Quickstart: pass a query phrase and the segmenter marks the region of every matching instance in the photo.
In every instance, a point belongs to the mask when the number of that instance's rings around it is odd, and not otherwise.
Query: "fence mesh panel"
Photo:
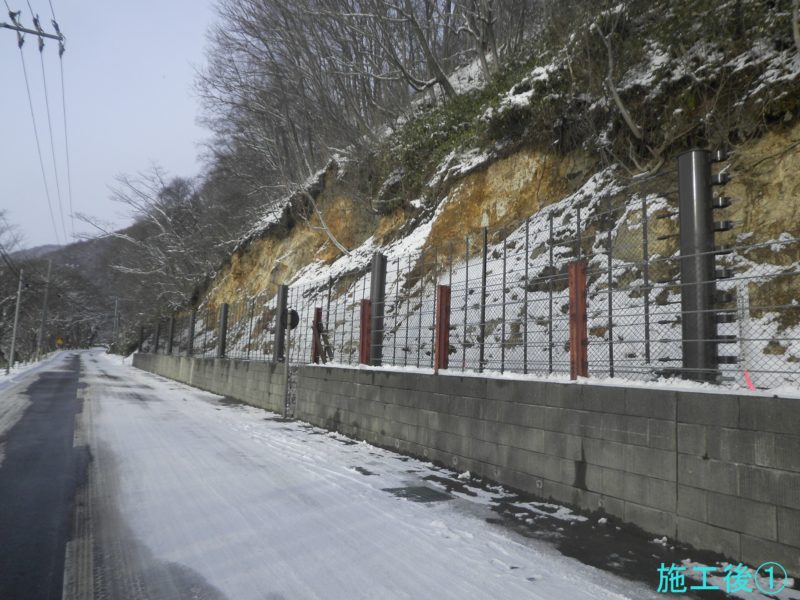
[[[800,230],[796,224],[787,224],[787,231],[765,241],[733,230],[719,234],[713,254],[717,268],[714,281],[700,281],[689,291],[681,279],[681,263],[694,257],[680,255],[676,195],[636,191],[625,196],[587,198],[569,207],[561,203],[546,207],[515,229],[477,232],[440,250],[390,253],[386,262],[384,301],[371,297],[371,271],[364,255],[326,279],[289,286],[288,311],[297,314],[296,326],[288,331],[286,353],[293,364],[313,361],[315,339],[320,340],[322,361],[348,365],[360,363],[362,301],[371,300],[383,318],[371,323],[371,339],[381,343],[370,352],[386,366],[431,369],[435,363],[436,285],[451,286],[448,352],[450,370],[564,375],[570,372],[570,317],[568,265],[575,261],[586,261],[587,349],[590,376],[648,380],[679,376],[697,378],[683,367],[687,343],[711,343],[717,357],[712,380],[726,385],[767,389],[800,384]],[[212,357],[220,354],[220,306],[207,302],[194,311],[183,311],[142,328],[142,351]],[[244,360],[274,360],[276,338],[277,296],[273,291],[229,303],[225,357]],[[715,288],[712,315],[717,333],[704,341],[682,327],[691,314],[682,310],[682,295],[695,292],[698,285]],[[315,334],[316,309],[322,314]]]

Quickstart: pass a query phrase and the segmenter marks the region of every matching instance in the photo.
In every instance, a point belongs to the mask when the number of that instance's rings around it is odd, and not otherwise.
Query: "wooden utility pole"
[[[19,315],[21,300],[21,295],[23,283],[23,270],[20,268],[19,276],[19,280],[14,322],[12,332],[12,336],[10,354],[6,369],[6,374],[9,374],[14,362],[15,349]]]
[[[37,337],[37,348],[36,353],[37,359],[41,356],[41,352],[44,336],[44,331],[46,322],[50,281],[51,273],[52,261],[48,259],[48,264],[47,277],[45,285],[45,289],[39,333]]]

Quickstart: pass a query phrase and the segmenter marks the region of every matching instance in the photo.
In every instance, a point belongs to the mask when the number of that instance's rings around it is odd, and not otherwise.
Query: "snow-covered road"
[[[79,581],[93,550],[94,589],[111,597],[174,597],[247,599],[280,598],[495,598],[587,599],[656,597],[650,589],[564,557],[545,543],[527,540],[502,527],[487,523],[489,495],[477,488],[469,494],[444,494],[431,480],[443,473],[435,467],[298,423],[285,422],[270,413],[240,405],[232,405],[219,398],[120,364],[120,359],[94,352],[82,354],[83,409],[75,444],[89,444],[93,459],[84,501],[90,514],[76,521],[79,532],[67,551],[67,590],[77,594],[88,582]]]
[[[16,462],[27,431],[67,422],[66,446],[74,419],[73,452],[56,445],[36,463],[46,465],[63,455],[69,472],[75,502],[63,501],[61,522],[69,524],[56,551],[63,557],[64,598],[153,599],[455,598],[611,599],[664,597],[648,586],[587,565],[559,553],[549,541],[528,538],[499,523],[497,506],[502,500],[516,507],[514,517],[556,519],[558,528],[593,524],[565,509],[542,503],[519,504],[511,494],[437,467],[238,404],[135,369],[97,350],[70,354],[31,374],[29,387],[16,386],[17,393],[29,396],[30,407],[51,407],[52,417],[37,408],[6,433],[15,444],[5,466],[26,474]],[[69,391],[71,412],[59,408],[58,389]],[[56,578],[52,593],[24,597],[61,598]],[[15,509],[34,518],[35,505]],[[13,531],[14,516],[8,515],[7,526]]]

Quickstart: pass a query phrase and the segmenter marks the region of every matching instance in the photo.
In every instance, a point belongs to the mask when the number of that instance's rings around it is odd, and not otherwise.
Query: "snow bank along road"
[[[139,371],[97,350],[61,354],[0,393],[0,441],[4,449],[0,472],[0,599],[68,598],[151,599],[454,598],[514,598],[590,600],[665,597],[649,587],[562,555],[547,541],[528,538],[501,524],[491,507],[514,498],[499,488],[483,487],[463,476],[276,416]],[[527,501],[514,513],[531,521],[543,516],[567,528],[587,520],[566,509]]]

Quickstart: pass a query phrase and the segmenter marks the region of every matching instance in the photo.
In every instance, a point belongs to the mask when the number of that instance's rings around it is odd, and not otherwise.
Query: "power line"
[[[71,229],[72,237],[75,238],[74,223],[73,196],[72,194],[71,175],[70,156],[68,136],[67,117],[65,94],[64,74],[63,65],[63,59],[60,58],[61,87],[62,97],[62,111],[63,115],[64,131],[66,158],[66,163],[68,190],[69,205],[70,211]]]
[[[48,0],[51,11],[52,21],[53,26],[56,31],[61,37],[59,42],[60,78],[61,84],[62,106],[62,112],[63,118],[67,176],[69,207],[69,213],[71,224],[71,230],[72,238],[75,238],[73,200],[71,180],[70,151],[68,134],[64,76],[63,57],[65,49],[64,38],[58,25],[53,6],[52,0]]]
[[[64,232],[65,243],[68,238],[65,225],[63,211],[63,203],[58,172],[53,133],[52,126],[51,114],[49,106],[49,97],[46,77],[46,73],[43,59],[44,41],[41,35],[38,38],[38,47],[40,55],[40,61],[42,74],[44,95],[52,158],[53,162],[54,176],[57,193],[59,213],[63,234]],[[35,14],[29,0],[26,0],[31,13],[31,17],[35,27],[39,34],[43,33],[38,14]]]
[[[45,171],[36,122],[25,61],[21,46],[19,47],[25,82],[29,105],[34,131],[37,151],[49,212],[56,239],[60,245],[60,237],[54,216],[50,194]]]
[[[66,241],[68,237],[65,226],[63,211],[63,205],[58,174],[51,118],[46,78],[42,52],[40,51],[40,60],[42,72],[44,93],[47,117],[48,126],[55,179],[62,229]]]

